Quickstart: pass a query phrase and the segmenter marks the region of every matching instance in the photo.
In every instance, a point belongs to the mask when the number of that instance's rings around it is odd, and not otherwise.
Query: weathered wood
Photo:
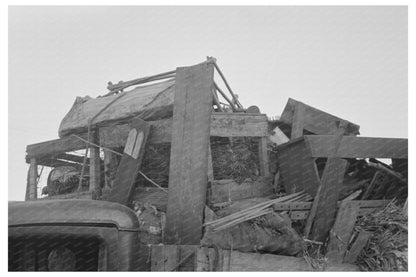
[[[76,155],[64,153],[60,153],[53,156],[52,158],[62,160],[64,160],[80,164],[82,164],[84,160],[84,157]],[[87,159],[87,164],[91,163],[90,162],[90,160],[88,157]]]
[[[37,170],[38,165],[37,161],[34,157],[30,159],[30,164],[28,172],[27,179],[26,195],[25,199],[28,200],[36,199],[37,197],[37,188],[38,168]]]
[[[198,246],[196,245],[151,245],[151,271],[194,271],[196,262],[195,253]]]
[[[303,136],[303,132],[305,121],[304,116],[305,118],[305,106],[303,103],[299,102],[295,104],[293,118],[292,117],[292,122],[291,139],[295,139],[299,137]]]
[[[212,158],[211,150],[211,146],[209,143],[208,148],[208,157],[207,155],[208,159],[208,182],[212,183],[214,179],[213,169]]]
[[[369,185],[364,193],[362,197],[363,200],[368,199],[368,198],[375,187],[380,187],[384,185],[388,180],[387,176],[381,172],[380,171],[376,171]]]
[[[249,180],[245,180],[243,183],[239,184],[232,180],[214,180],[211,185],[210,193],[208,199],[208,203],[211,204],[227,202],[250,198],[257,197],[267,196],[273,194],[273,187],[271,183],[271,179],[263,177],[253,181]]]
[[[359,234],[358,235],[350,249],[345,256],[343,261],[349,263],[354,263],[362,250],[364,248],[371,236],[371,233],[368,232],[364,230],[360,230]]]
[[[52,140],[34,144],[29,145],[26,147],[27,157],[32,158],[36,157],[37,158],[47,157],[65,152],[76,151],[76,150],[85,149],[86,145],[84,142],[71,136],[65,138]],[[85,134],[81,137],[86,138]]]
[[[144,153],[144,149],[149,132],[150,125],[138,118],[134,118],[131,124],[131,129],[136,131],[136,134],[133,139],[134,146],[130,147],[126,144],[125,152],[127,149],[128,153],[124,152],[117,170],[114,182],[114,185],[109,195],[108,200],[126,205],[130,204],[133,196],[134,187],[141,165]],[[132,149],[129,152],[128,149]]]
[[[338,124],[342,119],[320,110],[312,107],[296,100],[289,98],[289,99],[280,118],[281,121],[287,124],[292,124],[294,118],[295,108],[299,102],[301,104],[304,106],[304,129],[315,134],[335,134],[338,128]],[[358,135],[360,126],[353,123],[347,121],[347,127],[344,134],[347,135]]]
[[[68,113],[64,116],[59,128],[59,136],[63,137],[73,133],[81,133],[86,132],[89,124],[89,120],[109,104],[113,102],[110,106],[101,112],[99,116],[94,121],[94,127],[101,127],[116,122],[128,122],[135,117],[139,117],[143,120],[149,121],[161,118],[172,117],[173,106],[174,80],[167,81],[135,88],[130,91],[124,92],[118,95],[114,95],[92,99],[88,97],[78,97]],[[118,98],[114,103],[113,101]]]
[[[408,140],[399,138],[388,138],[366,137],[343,136],[337,152],[337,157],[346,158],[387,158],[408,159]],[[304,137],[310,148],[312,157],[329,157],[333,151],[335,137],[328,135],[308,135]]]
[[[289,139],[277,125],[271,132],[271,133],[268,138],[269,138],[269,140],[277,145],[282,145],[280,144],[286,143],[290,140]]]
[[[255,272],[259,271],[280,272],[307,271],[358,271],[357,267],[350,264],[329,264],[323,269],[315,269],[302,258],[278,255],[253,253],[244,253],[237,251],[223,250],[219,248],[218,253],[215,249],[203,247],[197,250],[196,271],[226,271],[243,272],[248,271]]]
[[[259,151],[259,156],[260,172],[261,176],[268,176],[270,175],[269,164],[269,157],[267,143],[267,137],[261,137],[259,140],[259,147],[258,145]]]
[[[178,68],[176,77],[171,150],[170,161],[169,184],[167,219],[165,233],[165,242],[173,244],[199,244],[202,234],[203,214],[206,200],[208,165],[208,150],[212,108],[212,95],[211,90],[213,83],[213,63],[204,63],[190,67]]]
[[[134,193],[133,200],[136,201],[143,203],[146,203],[154,206],[159,210],[166,212],[167,208],[168,194],[158,188],[152,187],[148,187],[138,186],[135,191]]]
[[[312,196],[315,194],[319,186],[320,182],[314,159],[310,155],[310,151],[309,149],[302,139],[298,139],[287,144],[283,147],[278,147],[277,160],[278,158],[279,168],[285,189],[287,193],[292,193],[304,190]]]
[[[326,256],[330,262],[338,263],[342,263],[352,234],[353,229],[355,225],[356,219],[358,215],[359,207],[350,201],[344,201],[341,205],[338,211],[334,225],[330,233],[330,238],[327,250]]]
[[[38,165],[42,166],[53,167],[67,166],[71,166],[77,169],[81,170],[82,164],[70,162],[54,159],[47,158],[43,158],[38,160]],[[89,170],[89,166],[87,163],[85,166],[86,171],[87,170]]]
[[[98,199],[100,197],[101,193],[101,165],[100,152],[100,148],[90,145],[90,149],[89,178],[89,190],[93,193],[94,197],[94,199]],[[98,139],[97,132],[93,131],[91,135],[91,139],[93,143],[98,143]]]
[[[238,136],[257,137],[263,137],[268,135],[268,129],[267,116],[263,114],[256,114],[234,113],[213,113],[212,116],[210,134],[211,136],[228,137]]]

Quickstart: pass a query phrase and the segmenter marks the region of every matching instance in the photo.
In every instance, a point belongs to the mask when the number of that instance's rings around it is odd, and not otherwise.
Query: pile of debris
[[[62,122],[59,131],[61,139],[29,146],[27,160],[31,165],[71,165],[78,170],[75,178],[58,177],[50,186],[66,185],[65,180],[71,180],[71,198],[80,197],[118,202],[135,209],[141,225],[141,262],[143,270],[164,271],[278,271],[407,270],[407,139],[361,137],[358,125],[290,98],[280,117],[269,119],[255,105],[245,109],[232,91],[213,58],[201,64],[127,82],[109,85],[110,93],[94,99],[88,97],[78,98]],[[84,148],[91,149],[90,156],[81,161],[65,152]],[[221,77],[230,95],[226,94],[213,79],[215,69]],[[74,183],[87,177],[90,194]],[[30,192],[36,182],[29,178],[28,187]],[[133,85],[139,86],[130,91],[122,91]],[[104,158],[99,155],[102,148]],[[391,242],[398,244],[394,249]]]

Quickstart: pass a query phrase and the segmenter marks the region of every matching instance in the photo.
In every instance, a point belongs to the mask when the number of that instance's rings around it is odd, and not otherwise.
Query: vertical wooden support
[[[269,169],[269,159],[267,147],[267,137],[261,137],[259,140],[259,155],[260,171],[260,175],[263,176],[267,176],[270,174]]]
[[[94,193],[93,194],[93,199],[97,199],[100,197],[101,191],[101,171],[100,148],[92,145],[90,145],[90,152],[89,183],[89,190]],[[98,144],[98,132],[94,131],[95,132],[91,132],[91,140],[94,144]]]
[[[30,160],[30,164],[27,177],[27,182],[26,195],[25,200],[28,200],[37,199],[37,187],[38,169],[37,162],[36,158],[31,158]]]
[[[208,149],[208,182],[212,183],[214,180],[213,168],[212,159],[211,147],[209,144]]]
[[[323,242],[325,239],[334,221],[335,213],[344,175],[348,164],[346,160],[336,157],[337,152],[345,130],[346,122],[342,121],[339,125],[339,128],[335,135],[335,141],[333,146],[332,156],[328,157],[322,177],[312,205],[311,211],[308,217],[304,232],[305,237],[309,237],[309,232],[312,227],[312,239]]]
[[[294,139],[302,136],[303,135],[304,123],[304,115],[305,107],[303,103],[298,102],[295,106],[292,124],[291,139]]]
[[[364,230],[361,230],[358,235],[356,239],[352,245],[348,253],[344,258],[343,262],[346,263],[354,263],[362,250],[366,245],[371,236],[371,233]]]
[[[212,91],[214,67],[211,61],[194,66],[181,68],[177,68],[175,85],[174,108],[172,128],[172,136],[169,179],[169,189],[165,238],[165,244],[199,244],[202,234],[203,215],[206,199],[208,172],[208,147],[210,139],[210,130],[212,110]]]
[[[330,262],[337,263],[342,263],[348,246],[360,207],[355,203],[351,201],[343,201],[339,207],[335,222],[333,227],[330,233],[330,239],[327,250],[326,256]]]

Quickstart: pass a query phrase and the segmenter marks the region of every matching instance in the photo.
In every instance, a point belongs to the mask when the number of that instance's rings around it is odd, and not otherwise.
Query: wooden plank
[[[89,184],[89,189],[92,193],[94,199],[98,199],[100,197],[101,193],[101,165],[100,152],[100,148],[92,145],[90,145],[90,151]],[[95,131],[91,133],[91,137],[92,143],[98,143],[98,138],[97,133],[99,133]]]
[[[338,263],[342,263],[345,254],[354,228],[359,209],[359,207],[353,203],[349,201],[344,201],[341,205],[338,211],[336,219],[333,227],[330,233],[330,238],[327,250],[326,256],[330,262]]]
[[[267,137],[261,137],[259,140],[259,156],[260,172],[261,176],[268,176],[270,175],[269,164],[269,157],[267,145]]]
[[[356,239],[344,258],[344,262],[350,263],[354,263],[362,250],[364,248],[371,236],[371,233],[368,232],[364,230],[360,230],[360,231]]]
[[[304,108],[304,129],[315,134],[333,134],[337,132],[338,126],[338,122],[343,121],[343,119],[337,117],[305,104],[299,101],[289,98],[289,99],[279,120],[287,124],[292,124],[294,118],[295,108],[298,103],[303,104]],[[360,126],[353,123],[347,121],[347,127],[344,134],[347,135],[358,135]]]
[[[345,172],[347,168],[347,161],[339,158],[328,158],[321,180],[321,189],[317,193],[314,201],[317,201],[317,206],[316,213],[312,229],[312,239],[318,241],[324,241],[334,221],[335,210],[339,196]]]
[[[64,153],[60,153],[60,154],[55,155],[51,158],[62,160],[64,160],[80,164],[82,164],[84,160],[84,158],[85,157],[76,155]],[[87,159],[87,164],[91,163],[90,162],[90,160],[88,157]]]
[[[212,159],[211,149],[211,145],[209,143],[208,150],[208,182],[212,183],[214,180],[213,168]]]
[[[54,159],[47,158],[43,158],[38,160],[38,165],[50,167],[70,166],[71,166],[77,169],[81,170],[82,164],[70,162]],[[89,166],[87,163],[84,169],[89,170]]]
[[[342,139],[337,152],[337,157],[346,158],[387,158],[408,159],[408,140],[399,138],[388,138],[364,137],[344,136]],[[335,139],[334,136],[320,135],[306,135],[305,139],[309,145],[312,157],[329,157],[333,151],[333,147]]]
[[[279,168],[286,192],[290,194],[304,190],[312,196],[315,195],[320,183],[314,159],[310,155],[309,149],[303,139],[299,139],[289,143],[277,149],[277,157],[279,165]]]
[[[277,145],[282,145],[280,144],[286,143],[290,140],[289,139],[281,129],[277,126],[271,131],[271,133],[268,138],[269,138],[269,140]]]
[[[304,118],[305,114],[305,106],[303,103],[299,102],[295,104],[294,108],[294,112],[292,120],[292,122],[291,139],[295,139],[299,137],[303,136],[303,132],[305,120]]]
[[[24,198],[27,200],[32,199],[36,199],[37,197],[37,185],[38,171],[37,167],[38,167],[37,161],[34,157],[30,159],[30,164],[27,177],[26,197]]]
[[[150,125],[144,121],[138,118],[134,118],[131,124],[131,129],[136,129],[136,136],[133,149],[129,154],[124,152],[118,167],[114,182],[114,186],[111,191],[108,197],[108,201],[116,202],[121,204],[126,205],[130,204],[133,196],[134,187],[141,165],[144,153],[144,148],[149,133]],[[143,136],[140,139],[140,134]]]
[[[194,66],[177,69],[175,88],[174,111],[172,129],[172,141],[171,146],[167,219],[165,233],[165,242],[173,244],[199,244],[202,234],[203,214],[206,200],[208,165],[208,150],[212,108],[212,95],[211,90],[213,83],[213,63],[204,63]]]
[[[56,139],[47,141],[33,144],[27,146],[26,151],[28,158],[33,158],[35,157],[40,158],[57,154],[83,149],[85,149],[85,142],[76,138],[72,137],[66,137],[68,138]],[[86,134],[81,137],[86,138]]]
[[[254,181],[246,180],[240,184],[237,183],[233,180],[214,180],[211,185],[210,194],[208,198],[208,203],[212,204],[233,201],[245,199],[250,198],[266,196],[273,194],[273,187],[271,183],[271,179],[263,177]]]
[[[220,113],[216,112],[211,115],[211,123],[210,136],[228,137],[238,136],[257,137],[262,137],[268,135],[267,122],[267,117],[263,114],[246,114],[240,113],[236,114],[230,113]],[[114,125],[100,128],[100,145],[110,148],[124,146],[130,129],[125,123],[121,125]],[[151,126],[148,143],[164,143],[171,142],[172,126],[172,118],[171,118],[148,122]]]

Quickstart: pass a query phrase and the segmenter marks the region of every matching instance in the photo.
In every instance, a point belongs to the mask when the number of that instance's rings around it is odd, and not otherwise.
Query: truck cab
[[[85,200],[50,200],[47,201],[9,202],[8,234],[9,250],[9,258],[8,263],[9,271],[131,271],[140,270],[138,255],[140,254],[139,237],[138,233],[139,227],[139,222],[134,211],[120,204],[105,201]]]

